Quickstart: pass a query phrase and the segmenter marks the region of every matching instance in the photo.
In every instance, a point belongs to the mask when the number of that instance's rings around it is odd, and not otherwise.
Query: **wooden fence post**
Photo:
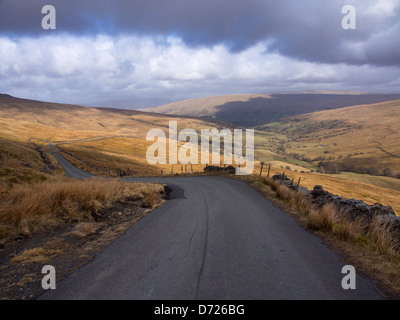
[[[259,163],[261,164],[260,176],[262,176],[263,166],[264,166],[264,162]]]

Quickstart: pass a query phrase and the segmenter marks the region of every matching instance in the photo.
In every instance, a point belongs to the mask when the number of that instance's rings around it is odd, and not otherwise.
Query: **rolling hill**
[[[48,169],[58,167],[57,160],[50,155],[43,155],[50,151],[48,144],[52,143],[57,151],[62,151],[64,156],[78,167],[97,174],[115,174],[118,169],[127,171],[137,175],[153,175],[156,169],[160,170],[166,168],[171,172],[171,166],[158,165],[154,166],[147,163],[146,156],[146,149],[153,143],[145,141],[147,132],[152,129],[159,129],[168,130],[169,121],[178,120],[178,129],[189,128],[214,128],[222,125],[211,121],[186,117],[163,115],[138,111],[107,108],[94,108],[64,104],[43,102],[17,98],[7,95],[0,95],[0,189],[8,187],[15,183],[32,182],[53,178],[56,169],[50,175]]]
[[[209,97],[193,99],[184,100],[171,103],[152,108],[141,109],[139,110],[152,112],[165,114],[180,115],[190,115],[200,117],[214,117],[219,111],[219,107],[229,103],[236,102],[241,102],[246,103],[254,99],[269,99],[272,97],[268,95],[244,94],[240,94],[236,95],[228,95]]]
[[[259,127],[263,130],[286,136],[287,140],[282,145],[284,153],[293,155],[298,158],[309,158],[315,165],[319,162],[326,162],[338,164],[346,171],[393,176],[400,173],[400,131],[397,126],[400,121],[400,100],[375,104],[355,106],[317,112],[290,117],[277,122],[270,123]]]
[[[168,99],[162,98],[135,98],[131,100],[110,100],[93,102],[84,105],[90,107],[109,107],[121,109],[130,109],[149,108],[174,102]]]
[[[346,92],[338,92],[334,93],[330,91],[322,92],[318,91],[314,93],[303,93],[260,95],[234,95],[220,96],[187,100],[177,102],[145,110],[158,113],[168,114],[205,117],[235,124],[240,126],[253,127],[278,120],[282,118],[302,114],[324,110],[335,109],[350,106],[365,104],[371,104],[400,99],[400,94],[377,94]]]

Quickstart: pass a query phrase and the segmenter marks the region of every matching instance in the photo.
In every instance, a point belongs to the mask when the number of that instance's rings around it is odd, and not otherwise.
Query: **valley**
[[[146,141],[146,133],[151,129],[163,129],[167,134],[169,121],[177,121],[179,130],[190,128],[199,133],[201,129],[240,128],[236,125],[205,117],[159,114],[143,111],[88,107],[48,103],[15,98],[2,94],[0,101],[0,148],[2,165],[0,182],[3,193],[17,183],[35,183],[45,180],[64,180],[62,168],[48,146],[51,142],[55,152],[59,152],[76,167],[100,176],[154,176],[203,172],[204,165],[196,164],[189,166],[162,164],[150,165],[146,160],[146,151],[153,142]],[[400,172],[400,162],[397,157],[400,153],[399,132],[396,125],[400,119],[400,100],[382,103],[354,106],[303,114],[261,124],[255,127],[255,174],[259,174],[261,160],[271,166],[271,174],[284,172],[297,181],[300,176],[303,185],[310,188],[317,184],[322,185],[329,191],[338,195],[363,200],[371,204],[378,202],[393,206],[396,212],[400,213],[400,181],[397,177]],[[196,102],[204,106],[204,110],[212,110],[216,103],[225,103],[231,99],[241,103],[255,98],[254,96],[239,95],[226,97],[200,99]],[[43,164],[43,156],[34,149],[39,147],[48,159],[48,165]],[[178,140],[179,148],[185,143]],[[186,105],[187,101],[182,101],[181,105]]]

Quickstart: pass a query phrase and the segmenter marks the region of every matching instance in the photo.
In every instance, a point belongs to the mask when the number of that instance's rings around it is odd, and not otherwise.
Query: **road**
[[[94,176],[93,175],[80,169],[76,167],[67,160],[60,154],[55,152],[55,148],[54,147],[51,143],[47,145],[50,147],[50,153],[52,153],[63,167],[66,176],[72,178],[85,179],[89,179]]]
[[[344,275],[340,272],[346,263],[319,238],[300,226],[293,217],[274,206],[244,182],[227,178],[200,176],[196,177],[125,179],[130,182],[143,181],[167,183],[173,191],[171,199],[135,224],[123,235],[102,252],[95,260],[78,270],[58,285],[56,290],[48,291],[41,299],[164,299],[172,300],[201,299],[209,300],[220,299],[379,299],[383,298],[376,289],[372,281],[358,274],[356,278],[356,290],[344,290],[341,285]]]

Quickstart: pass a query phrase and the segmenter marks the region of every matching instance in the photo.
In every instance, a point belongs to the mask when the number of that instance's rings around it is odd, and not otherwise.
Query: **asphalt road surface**
[[[63,167],[65,172],[66,176],[72,178],[85,179],[89,179],[94,176],[76,167],[64,158],[61,154],[57,153],[54,153],[55,149],[53,145],[49,144],[50,149],[51,149],[50,153],[52,153],[56,158]]]
[[[57,289],[49,291],[40,299],[167,299],[171,300],[204,299],[253,299],[383,299],[372,281],[356,274],[356,290],[344,290],[341,285],[344,275],[340,272],[346,263],[319,238],[297,224],[293,217],[275,207],[244,182],[220,177],[181,177],[167,178],[125,179],[129,181],[154,181],[168,184],[172,190],[171,199],[131,227],[127,232],[108,247],[94,260],[57,285]],[[66,172],[72,175],[75,171],[66,165]]]

